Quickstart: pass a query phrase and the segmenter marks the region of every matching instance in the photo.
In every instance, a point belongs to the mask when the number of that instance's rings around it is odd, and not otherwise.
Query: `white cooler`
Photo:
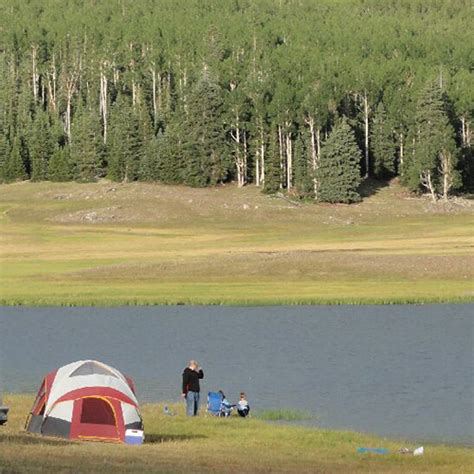
[[[126,444],[135,445],[139,445],[143,444],[145,436],[144,435],[144,431],[140,430],[131,429],[127,429],[125,432],[125,442]]]

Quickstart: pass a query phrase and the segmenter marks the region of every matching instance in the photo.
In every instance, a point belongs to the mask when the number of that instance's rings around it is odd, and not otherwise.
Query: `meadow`
[[[184,416],[183,406],[172,406],[175,416],[164,415],[163,405],[154,404],[144,405],[143,412],[146,434],[146,443],[138,447],[99,443],[75,442],[26,434],[23,430],[24,421],[34,397],[27,395],[9,395],[4,400],[11,408],[11,415],[8,424],[0,428],[0,473],[54,472],[69,473],[114,472],[208,473],[241,472],[255,473],[282,472],[313,473],[317,472],[338,473],[396,473],[400,472],[419,473],[471,473],[474,463],[473,449],[451,446],[425,445],[425,455],[416,457],[398,452],[401,447],[417,447],[402,440],[389,440],[352,432],[332,431],[268,423],[257,418],[245,419],[235,416],[225,419],[209,417],[202,413],[198,418],[190,419]],[[357,454],[357,447],[383,447],[389,449],[389,455]]]
[[[23,183],[0,185],[0,227],[1,231],[0,304],[10,305],[260,304],[457,302],[473,300],[473,202],[464,198],[436,205],[424,198],[410,195],[396,181],[385,187],[370,183],[363,191],[366,196],[360,204],[338,205],[306,203],[282,196],[268,197],[251,185],[241,190],[232,185],[204,189],[139,183],[120,184],[105,181],[91,184],[65,183]]]

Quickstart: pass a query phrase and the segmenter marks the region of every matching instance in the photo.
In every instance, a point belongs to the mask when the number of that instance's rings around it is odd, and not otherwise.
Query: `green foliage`
[[[374,114],[372,123],[370,144],[373,158],[373,173],[376,178],[385,179],[394,176],[396,172],[395,163],[395,158],[396,148],[392,129],[388,121],[386,110],[382,102],[379,102]]]
[[[185,166],[182,134],[180,133],[182,125],[176,116],[175,116],[173,121],[170,122],[160,142],[160,154],[157,166],[159,180],[164,183],[171,184],[182,183],[183,181],[184,170]]]
[[[306,196],[313,195],[314,191],[314,181],[313,183],[314,173],[310,166],[311,160],[309,147],[304,135],[300,134],[299,138],[295,144],[294,151],[294,184],[296,193],[301,196]]]
[[[206,66],[199,80],[186,101],[185,115],[181,129],[183,148],[183,159],[185,164],[184,175],[184,182],[189,185],[199,187],[218,184],[227,179],[230,166],[228,152],[225,137],[226,131],[224,123],[224,103],[222,90],[212,77]]]
[[[160,170],[160,160],[163,140],[162,137],[153,137],[145,143],[141,158],[139,176],[140,180],[145,181],[159,181],[161,177]]]
[[[27,175],[22,155],[22,151],[20,139],[16,136],[13,141],[12,149],[10,153],[6,164],[5,177],[5,181],[19,181],[27,179]]]
[[[87,110],[81,107],[77,112],[72,127],[72,137],[70,147],[70,157],[71,161],[74,165],[73,172],[73,176],[75,180],[84,182],[93,181],[102,176],[104,172],[103,165],[103,146],[101,134],[101,126],[98,116],[93,111]]]
[[[5,134],[1,128],[0,131],[0,182],[7,180],[7,164],[9,160],[10,150],[10,145],[8,140]]]
[[[360,201],[360,197],[357,191],[358,186],[361,182],[360,171],[360,167],[361,153],[359,149],[353,132],[345,117],[335,127],[324,144],[321,153],[320,161],[317,173],[317,178],[319,183],[318,194],[318,199],[323,202],[338,203],[348,203]]]
[[[436,82],[430,82],[420,93],[417,105],[413,137],[412,155],[406,162],[406,167],[404,175],[404,179],[408,186],[415,191],[426,190],[435,195],[443,193],[443,174],[450,173],[453,189],[459,185],[460,177],[457,168],[458,154],[454,137],[455,133],[449,119],[447,102],[442,90]],[[445,157],[449,157],[448,169],[442,172]]]
[[[140,123],[138,115],[133,109],[128,98],[121,94],[112,108],[111,117],[111,128],[109,137],[108,152],[108,177],[116,181],[133,181],[138,180],[140,173],[140,166],[144,150],[143,147],[144,136],[140,134]]]
[[[87,2],[43,0],[40,6],[21,0],[0,0],[0,11],[3,22],[0,55],[0,166],[5,173],[5,139],[9,150],[14,136],[21,137],[20,149],[25,171],[34,180],[48,179],[54,147],[70,144],[71,179],[87,181],[106,175],[117,181],[143,180],[206,186],[237,179],[240,185],[252,182],[264,167],[266,178],[258,182],[265,192],[288,191],[304,196],[313,193],[314,136],[325,136],[334,127],[338,116],[347,116],[363,154],[375,176],[384,179],[400,173],[411,190],[424,190],[428,169],[433,176],[435,193],[447,195],[459,186],[468,189],[472,180],[472,151],[468,132],[472,127],[473,80],[469,5],[466,1],[448,0],[379,1],[375,0],[287,0],[283,1],[217,0],[151,0]],[[454,147],[443,145],[425,129],[418,99],[426,77],[436,77],[442,85],[445,103],[449,102],[449,123],[457,140]],[[266,138],[271,128],[284,134],[282,142]],[[447,152],[434,158],[437,145]],[[266,162],[258,160],[263,149]],[[370,147],[366,149],[367,133]]]
[[[269,194],[274,194],[280,189],[281,175],[277,133],[275,127],[272,125],[270,132],[268,152],[266,161],[265,178],[263,192]]]
[[[467,192],[474,193],[474,153],[471,147],[466,146],[461,149],[460,158],[460,169],[462,169],[462,177],[463,187]]]
[[[45,111],[38,110],[34,121],[31,136],[28,145],[31,164],[31,179],[34,181],[46,180],[48,177],[48,164],[54,149],[53,141],[48,115]]]
[[[50,181],[63,182],[71,180],[72,176],[70,161],[69,156],[69,147],[61,147],[57,145],[54,150],[53,154],[49,163],[48,173],[48,177]]]

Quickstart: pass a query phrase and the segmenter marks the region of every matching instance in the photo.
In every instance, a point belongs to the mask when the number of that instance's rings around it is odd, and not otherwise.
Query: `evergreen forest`
[[[260,187],[266,193],[283,192],[295,197],[327,202],[354,202],[360,200],[359,185],[367,178],[386,180],[396,177],[413,192],[429,194],[434,201],[473,191],[472,127],[474,107],[473,9],[469,0],[0,0],[0,181],[94,181],[104,177],[116,181],[147,181],[203,187],[229,182]]]

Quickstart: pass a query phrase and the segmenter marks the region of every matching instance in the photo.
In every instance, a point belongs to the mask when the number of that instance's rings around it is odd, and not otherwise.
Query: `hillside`
[[[416,198],[406,192],[396,181],[385,187],[370,186],[361,191],[366,197],[360,204],[336,205],[294,202],[282,197],[267,197],[252,185],[240,190],[232,185],[201,189],[140,183],[119,184],[104,181],[90,184],[20,183],[0,186],[2,249],[0,283],[2,304],[60,305],[177,304],[261,304],[395,302],[473,301],[473,203],[462,199],[434,205],[428,198]]]

